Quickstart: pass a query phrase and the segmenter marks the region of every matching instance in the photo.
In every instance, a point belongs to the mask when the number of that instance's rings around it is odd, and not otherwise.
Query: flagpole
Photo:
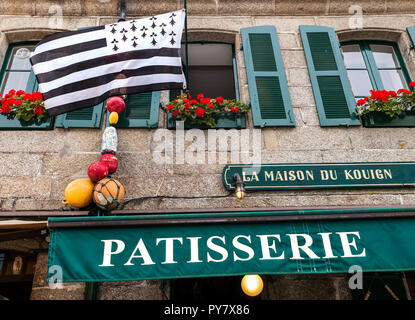
[[[186,92],[188,93],[189,84],[188,73],[188,41],[187,15],[187,2],[188,1],[184,0],[185,18],[185,63],[186,67],[185,69],[186,87]]]
[[[118,21],[119,22],[124,22],[126,18],[126,3],[125,1],[127,0],[120,0],[120,17]]]

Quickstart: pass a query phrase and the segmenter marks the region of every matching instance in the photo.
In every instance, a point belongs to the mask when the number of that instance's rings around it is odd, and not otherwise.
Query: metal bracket
[[[126,0],[120,0],[120,17],[118,21],[119,22],[127,21],[126,20]]]

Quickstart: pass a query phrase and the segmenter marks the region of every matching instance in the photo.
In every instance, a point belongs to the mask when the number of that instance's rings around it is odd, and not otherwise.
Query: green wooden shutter
[[[100,128],[102,119],[104,105],[105,101],[97,105],[73,111],[68,113],[62,114],[57,117],[56,123],[56,127],[73,128]],[[92,27],[82,27],[77,30],[82,30],[87,29]]]
[[[242,28],[241,32],[246,68],[254,126],[295,126],[295,121],[292,109],[282,57],[280,51],[276,29],[274,26],[261,26],[257,27]]]
[[[105,101],[97,105],[77,110],[63,114],[58,116],[56,122],[56,127],[71,128],[100,128],[101,126],[103,111]]]
[[[121,128],[153,128],[158,127],[159,110],[160,98],[160,91],[153,92],[146,92],[144,93],[127,95],[125,100],[126,104],[126,108],[119,116],[119,120],[116,127]],[[107,113],[107,125],[108,123],[108,111]]]
[[[355,102],[354,98],[347,75],[340,50],[340,46],[333,28],[318,26],[302,26],[299,27],[312,86],[321,126],[360,125],[360,122],[355,113]]]
[[[411,41],[411,47],[414,48],[415,48],[415,26],[410,26],[412,27],[407,27],[407,31]]]

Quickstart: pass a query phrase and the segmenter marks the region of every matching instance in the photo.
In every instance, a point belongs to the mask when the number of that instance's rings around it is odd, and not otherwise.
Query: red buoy
[[[93,162],[88,168],[87,173],[91,181],[95,182],[95,183],[99,181],[108,176],[109,172],[109,169],[107,164],[103,162]]]
[[[113,112],[117,112],[118,114],[122,113],[125,108],[125,104],[124,100],[121,97],[115,96],[108,99],[106,107],[110,113]]]
[[[105,154],[101,156],[100,161],[101,162],[106,163],[109,169],[109,173],[112,174],[116,172],[118,165],[118,160],[116,156],[112,154]]]

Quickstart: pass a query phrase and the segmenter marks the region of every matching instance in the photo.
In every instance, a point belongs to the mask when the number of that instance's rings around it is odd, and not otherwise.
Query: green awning
[[[124,216],[49,218],[50,237],[48,270],[56,270],[56,266],[62,268],[63,282],[118,281],[257,274],[302,274],[325,273],[347,273],[351,266],[358,265],[366,272],[398,271],[415,270],[415,207],[399,207],[395,208],[303,210],[177,214],[161,214]],[[49,277],[56,274],[49,271]]]

